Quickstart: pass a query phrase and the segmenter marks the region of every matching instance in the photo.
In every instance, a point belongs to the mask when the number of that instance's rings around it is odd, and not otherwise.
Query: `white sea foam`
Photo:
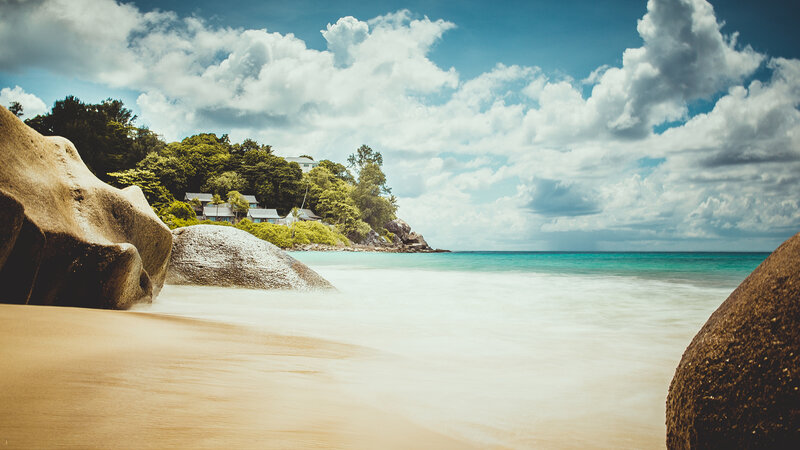
[[[527,273],[493,273],[391,269],[359,269],[331,265],[312,267],[339,288],[339,292],[256,291],[167,285],[149,311],[223,321],[262,328],[272,332],[319,337],[375,349],[371,356],[334,362],[331,373],[364,402],[400,413],[426,426],[482,444],[517,448],[538,447],[664,447],[664,405],[669,382],[683,350],[707,318],[731,290],[625,277],[566,276]]]

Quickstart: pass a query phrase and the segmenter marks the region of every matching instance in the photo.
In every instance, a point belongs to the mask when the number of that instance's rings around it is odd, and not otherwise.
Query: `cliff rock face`
[[[410,226],[404,221],[400,219],[394,219],[394,220],[387,222],[384,227],[389,231],[395,235],[395,245],[407,251],[433,251],[426,242],[422,235],[412,231]]]
[[[385,247],[390,244],[384,240],[378,233],[371,229],[360,243],[362,245],[376,247]]]
[[[68,140],[58,137],[45,137],[28,127],[6,109],[0,107],[0,229],[0,302],[8,303],[125,309],[138,302],[150,302],[160,289],[164,281],[171,247],[171,236],[169,230],[152,211],[140,190],[135,187],[120,190],[103,183],[92,174],[82,161],[75,148]]]
[[[329,282],[276,246],[237,228],[214,225],[197,225],[173,230],[173,249],[166,282],[172,284],[238,287],[257,289],[297,289],[302,290],[333,287]]]
[[[672,449],[687,448],[800,448],[800,233],[785,242],[742,282],[739,286],[711,316],[685,351],[671,384],[667,401],[667,446]]]

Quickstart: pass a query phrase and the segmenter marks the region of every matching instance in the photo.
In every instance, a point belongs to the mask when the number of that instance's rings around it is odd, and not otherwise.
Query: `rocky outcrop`
[[[412,231],[410,226],[404,221],[400,219],[395,219],[385,224],[385,228],[394,235],[394,246],[402,250],[409,252],[426,252],[441,251],[432,249],[427,243],[421,234]]]
[[[166,283],[171,284],[182,284],[248,288],[255,289],[293,289],[306,290],[316,288],[333,288],[331,284],[305,265],[298,261],[276,246],[237,228],[214,225],[196,225],[173,230],[173,247]]]
[[[411,232],[411,228],[406,222],[401,219],[395,219],[386,223],[384,226],[389,232],[393,233],[395,237],[401,244],[405,242]]]
[[[785,242],[751,273],[712,315],[687,348],[677,369],[669,390],[666,414],[668,448],[800,448],[800,233]]]
[[[364,238],[359,244],[366,246],[379,247],[385,247],[390,244],[384,239],[376,232],[374,230],[370,230]]]
[[[152,211],[139,188],[116,189],[97,179],[83,163],[76,149],[68,140],[58,137],[45,137],[28,127],[5,108],[0,107],[0,229],[0,302],[7,303],[125,309],[138,302],[150,302],[163,285],[171,246],[171,236],[169,230]]]

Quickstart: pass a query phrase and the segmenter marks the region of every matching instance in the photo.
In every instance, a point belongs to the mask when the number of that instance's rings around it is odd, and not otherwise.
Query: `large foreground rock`
[[[242,230],[232,227],[212,225],[196,225],[173,230],[173,249],[167,277],[167,284],[183,284],[249,288],[258,289],[292,289],[333,288],[331,284],[305,265],[298,261],[276,246],[260,239]]]
[[[800,448],[800,233],[785,242],[752,273],[743,282],[712,315],[687,348],[674,376],[667,400],[667,444],[669,448]]]
[[[171,247],[171,236],[169,230],[152,211],[139,188],[117,189],[98,180],[84,164],[75,148],[68,140],[58,137],[45,137],[28,127],[6,109],[0,106],[0,245],[0,302],[8,303],[124,309],[138,302],[150,302],[162,286]]]

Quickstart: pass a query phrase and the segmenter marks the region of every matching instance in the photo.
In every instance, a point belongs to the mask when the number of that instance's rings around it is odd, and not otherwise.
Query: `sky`
[[[138,121],[173,142],[198,132],[228,133],[235,142],[249,137],[270,145],[282,156],[307,155],[342,162],[363,143],[384,154],[384,171],[399,204],[398,214],[435,247],[458,250],[697,251],[770,251],[800,229],[800,32],[796,31],[800,9],[794,1],[617,0],[609,1],[325,1],[230,1],[0,0],[0,105],[20,101],[28,118],[48,111],[53,102],[71,94],[87,102],[119,98],[138,115]]]

